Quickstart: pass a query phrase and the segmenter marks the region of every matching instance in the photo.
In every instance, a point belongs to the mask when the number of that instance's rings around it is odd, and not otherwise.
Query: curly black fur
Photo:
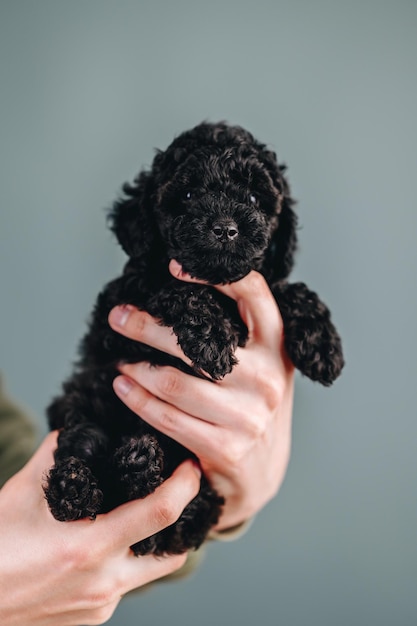
[[[74,374],[63,386],[64,393],[49,406],[49,426],[60,431],[54,466],[49,475],[45,491],[52,514],[60,521],[95,516],[131,499],[142,498],[156,489],[182,461],[192,455],[188,450],[151,427],[128,409],[113,393],[112,384],[119,362],[147,361],[157,364],[171,364],[195,374],[204,369],[214,379],[220,379],[233,369],[235,348],[245,344],[247,331],[238,314],[236,304],[212,288],[178,281],[168,271],[169,259],[176,259],[191,275],[215,284],[237,281],[253,269],[264,274],[278,303],[284,319],[286,349],[294,364],[302,373],[324,385],[330,385],[340,373],[343,363],[340,339],[330,319],[329,309],[303,283],[289,284],[286,280],[292,268],[297,241],[297,220],[283,166],[278,164],[276,155],[244,129],[224,123],[203,123],[177,137],[167,150],[157,152],[150,171],[141,171],[133,185],[124,185],[124,197],[115,202],[110,215],[110,226],[129,258],[122,275],[107,285],[98,298],[89,330],[81,345],[81,358]],[[199,546],[218,519],[223,501],[203,477],[199,494],[184,511],[179,521],[162,532],[131,547],[135,554],[179,553]],[[140,343],[129,340],[112,331],[107,322],[110,310],[120,303],[130,303],[161,319],[161,324],[172,327],[184,352],[192,360],[194,371],[178,360]]]

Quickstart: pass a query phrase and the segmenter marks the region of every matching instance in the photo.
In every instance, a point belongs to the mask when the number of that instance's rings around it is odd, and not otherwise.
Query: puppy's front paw
[[[293,363],[301,372],[312,380],[327,386],[331,385],[340,374],[344,365],[341,341],[336,329],[331,320],[331,314],[326,305],[321,301],[316,293],[308,289],[304,283],[295,283],[286,286],[283,291],[274,290],[275,296],[279,304],[284,323],[285,346],[289,356]]]
[[[103,499],[102,491],[98,487],[97,482],[90,469],[80,460],[75,457],[70,457],[64,461],[59,462],[50,470],[44,490],[47,501],[52,514],[58,521],[71,521],[83,518],[95,519]]]
[[[200,313],[200,316],[182,320],[181,324],[174,324],[174,331],[178,338],[178,342],[184,353],[192,362],[194,368],[197,372],[203,371],[215,380],[222,379],[226,374],[230,373],[237,362],[235,351],[239,341],[239,333],[237,328],[233,326],[231,321],[218,315],[210,317],[209,314]]]
[[[219,347],[214,342],[211,346],[209,342],[198,355],[193,360],[193,364],[196,369],[208,373],[211,378],[215,380],[221,380],[224,376],[232,371],[233,367],[237,364],[237,360],[234,354],[234,349],[230,346]]]
[[[180,344],[184,352],[191,359],[194,369],[198,372],[205,371],[213,380],[220,380],[227,374],[231,372],[234,366],[238,362],[235,356],[236,340],[232,343],[224,341],[220,342],[211,337],[207,337],[203,340],[197,336],[194,340],[190,339],[185,346],[181,341]]]
[[[308,330],[300,328],[296,329],[286,334],[286,348],[289,355],[294,364],[301,372],[312,380],[320,383],[325,386],[330,386],[341,373],[344,363],[340,339],[331,322],[323,323],[317,321],[315,325],[310,325]]]

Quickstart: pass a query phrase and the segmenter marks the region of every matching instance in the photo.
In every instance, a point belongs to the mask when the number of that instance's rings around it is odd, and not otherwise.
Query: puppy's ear
[[[110,228],[116,236],[120,244],[128,256],[136,258],[148,253],[154,244],[157,231],[156,222],[152,211],[153,179],[151,173],[143,171],[136,178],[133,185],[126,183],[123,187],[124,197],[115,202],[109,214],[109,222]]]
[[[297,202],[291,197],[289,185],[284,175],[286,169],[286,165],[278,165],[275,153],[264,150],[264,162],[267,166],[275,186],[279,194],[279,198],[277,206],[278,220],[278,225],[271,239],[265,258],[265,273],[269,280],[274,281],[286,278],[291,271],[294,263],[294,255],[297,248],[297,216],[292,208]]]

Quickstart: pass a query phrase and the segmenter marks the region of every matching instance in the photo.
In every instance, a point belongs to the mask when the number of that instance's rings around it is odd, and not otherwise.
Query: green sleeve
[[[0,487],[14,474],[21,469],[33,453],[38,442],[35,425],[26,412],[7,396],[0,377]]]

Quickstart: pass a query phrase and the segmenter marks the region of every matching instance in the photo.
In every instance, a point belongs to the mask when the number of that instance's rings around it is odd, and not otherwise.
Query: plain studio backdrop
[[[101,286],[120,272],[125,258],[106,227],[105,212],[119,192],[122,183],[151,163],[155,148],[165,148],[177,134],[205,119],[241,124],[271,146],[286,163],[300,218],[300,249],[292,279],[303,280],[328,303],[343,338],[347,364],[342,378],[328,391],[297,375],[293,451],[287,477],[278,497],[260,513],[246,536],[234,543],[210,545],[203,565],[192,578],[125,598],[109,623],[113,625],[159,624],[269,626],[409,626],[417,623],[417,491],[416,332],[417,310],[416,247],[417,133],[417,3],[413,0],[379,1],[271,0],[247,1],[31,0],[0,1],[1,162],[0,166],[1,232],[1,367],[8,389],[36,414],[42,435],[46,430],[44,409],[69,371],[93,303]]]

